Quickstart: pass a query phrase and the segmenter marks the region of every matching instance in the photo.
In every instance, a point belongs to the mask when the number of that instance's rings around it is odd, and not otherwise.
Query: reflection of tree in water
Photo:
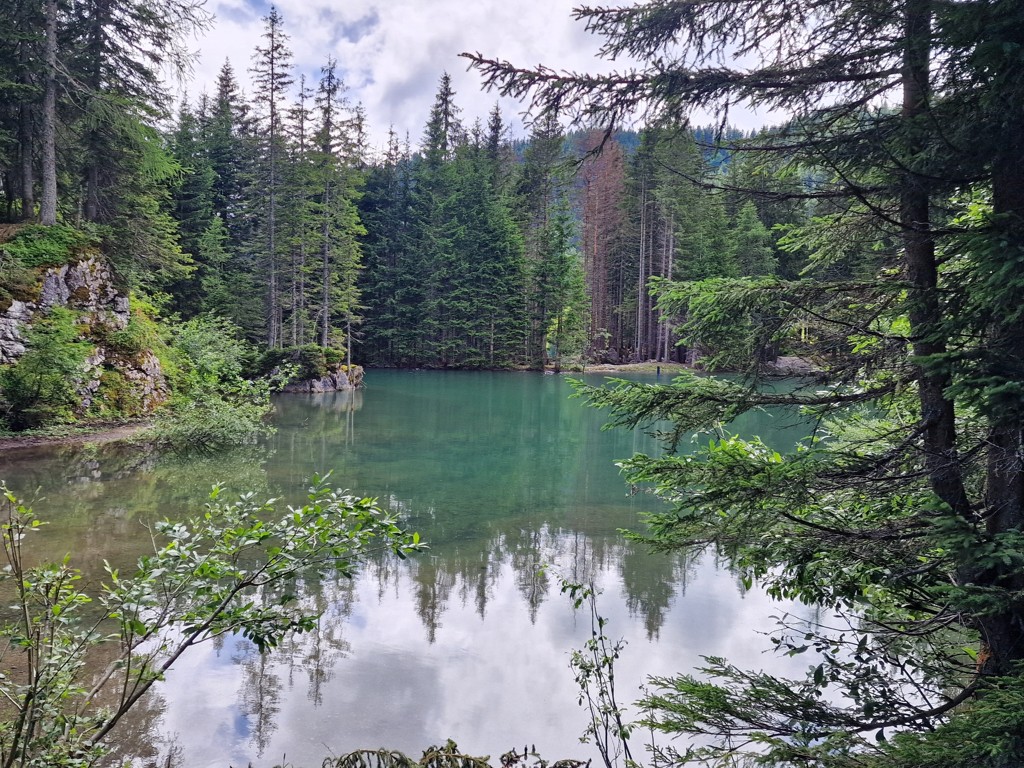
[[[240,655],[235,658],[241,662],[243,670],[243,680],[241,688],[241,705],[243,713],[248,717],[250,729],[250,742],[255,748],[258,756],[262,757],[276,729],[276,717],[280,710],[281,679],[274,669],[274,661],[269,653],[261,653],[254,644],[246,642],[238,645]]]
[[[356,442],[355,413],[363,408],[363,390],[350,390],[310,394],[293,394],[281,395],[275,398],[276,413],[274,422],[282,428],[270,441],[277,451],[293,465],[306,466],[312,457],[314,466],[324,469],[333,466],[340,446],[351,446]]]
[[[214,483],[228,482],[227,491],[253,491],[260,495],[270,495],[263,463],[267,457],[266,450],[254,447],[224,452],[214,457],[184,457],[171,454],[146,454],[148,448],[111,442],[97,447],[52,447],[45,453],[16,456],[6,463],[1,478],[7,480],[13,491],[26,500],[41,497],[32,508],[41,519],[50,523],[43,534],[33,544],[41,559],[60,560],[70,552],[73,566],[80,569],[87,585],[104,580],[103,560],[125,569],[140,556],[152,552],[153,542],[150,527],[159,519],[180,519],[200,513]]]
[[[487,550],[480,552],[476,573],[470,575],[465,581],[468,594],[468,586],[473,583],[473,601],[478,615],[483,619],[486,615],[486,607],[500,576],[500,554]],[[463,601],[466,601],[467,594],[463,594]]]
[[[527,606],[531,623],[535,625],[539,608],[548,593],[549,582],[546,572],[541,568],[549,563],[545,560],[545,550],[550,549],[544,545],[550,537],[546,526],[532,530],[521,530],[519,536],[509,543],[510,558],[514,571],[516,585]]]
[[[162,734],[159,728],[161,718],[166,708],[166,702],[157,689],[153,688],[140,700],[118,724],[107,744],[109,751],[97,765],[101,768],[125,765],[129,763],[146,768],[160,765],[180,752],[175,746],[173,737]],[[120,655],[120,648],[116,642],[91,648],[85,659],[86,669],[90,671],[89,684],[96,684],[110,672],[111,666]],[[95,703],[102,707],[116,707],[120,703],[117,686],[107,686],[102,688]]]
[[[627,608],[630,616],[642,616],[648,640],[653,640],[658,638],[668,610],[675,596],[684,594],[698,557],[686,554],[669,555],[653,553],[642,543],[627,540],[623,549],[620,566]]]
[[[407,563],[386,554],[380,554],[364,567],[364,572],[371,573],[377,585],[377,602],[383,602],[386,593],[391,592],[397,596],[401,585],[401,578]]]
[[[417,614],[422,621],[427,632],[427,641],[432,644],[436,641],[437,632],[441,625],[441,617],[447,606],[457,574],[442,566],[438,557],[428,555],[418,559],[413,566],[413,579],[415,586]]]
[[[341,578],[331,581],[319,579],[298,585],[296,590],[305,613],[318,613],[320,617],[314,629],[304,634],[292,637],[275,650],[275,657],[288,666],[288,681],[291,686],[299,669],[308,675],[307,697],[316,707],[323,703],[323,686],[332,679],[337,661],[348,656],[352,648],[343,635],[344,624],[351,614],[355,599],[353,582],[349,579]]]
[[[540,607],[550,595],[550,577],[545,566],[554,566],[554,575],[574,583],[600,584],[604,573],[619,575],[629,615],[643,617],[648,639],[657,638],[673,599],[684,591],[696,560],[677,555],[669,556],[651,555],[642,543],[628,542],[619,537],[594,537],[578,531],[552,531],[547,525],[535,529],[517,528],[506,530],[483,542],[468,546],[442,543],[430,549],[434,556],[419,558],[411,567],[416,599],[416,609],[430,643],[435,642],[442,624],[441,617],[454,595],[464,606],[472,602],[481,618],[485,618],[489,599],[496,590],[504,567],[511,568],[516,589],[522,599],[532,623],[536,622]],[[395,560],[374,561],[372,569],[379,585],[378,597],[382,598],[388,588],[399,589],[401,567]]]

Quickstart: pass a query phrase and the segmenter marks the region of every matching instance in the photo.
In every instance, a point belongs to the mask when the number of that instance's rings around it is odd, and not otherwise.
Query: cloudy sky
[[[329,55],[336,57],[353,101],[361,101],[367,112],[372,140],[381,145],[391,124],[402,136],[407,130],[414,144],[419,140],[443,71],[451,73],[465,122],[486,118],[497,96],[481,92],[479,75],[468,71],[458,53],[472,50],[527,66],[542,63],[553,67],[586,71],[608,70],[612,65],[595,59],[599,41],[570,16],[578,0],[314,0],[280,0],[275,3],[283,19],[297,70],[315,82]],[[253,52],[263,30],[270,3],[263,0],[208,0],[207,8],[217,16],[213,27],[195,41],[200,54],[188,92],[193,100],[200,91],[213,92],[216,74],[227,57],[241,82],[246,86]],[[521,109],[513,102],[502,102],[506,118],[514,118]]]

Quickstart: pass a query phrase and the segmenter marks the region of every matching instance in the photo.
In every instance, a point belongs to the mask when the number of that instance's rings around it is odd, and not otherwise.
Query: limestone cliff
[[[67,308],[75,314],[81,337],[93,346],[76,384],[81,398],[78,415],[89,413],[100,416],[137,416],[149,413],[168,399],[168,386],[159,360],[151,349],[136,349],[124,344],[122,338],[132,319],[128,295],[118,289],[108,266],[98,254],[78,257],[71,263],[37,269],[34,287],[21,290],[19,298],[9,298],[0,304],[0,365],[15,365],[26,353],[27,333],[33,323],[57,307]]]

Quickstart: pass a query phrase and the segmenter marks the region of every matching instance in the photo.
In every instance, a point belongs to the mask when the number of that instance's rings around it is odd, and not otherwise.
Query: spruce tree
[[[658,0],[634,7],[581,9],[576,14],[605,39],[605,55],[632,55],[642,62],[634,72],[564,77],[470,56],[504,95],[530,95],[535,107],[612,123],[639,108],[675,121],[695,107],[724,110],[744,102],[789,113],[785,127],[744,142],[743,151],[774,152],[787,163],[816,170],[816,184],[803,195],[821,205],[814,219],[786,236],[809,253],[808,275],[853,255],[874,271],[843,280],[759,281],[709,280],[666,286],[664,306],[690,312],[685,338],[712,339],[756,312],[776,320],[753,327],[734,346],[765,350],[781,340],[796,344],[798,327],[814,327],[816,354],[833,386],[777,393],[735,383],[688,378],[666,388],[623,387],[589,394],[628,425],[668,418],[675,422],[672,445],[691,428],[707,429],[750,408],[783,403],[812,409],[820,429],[813,442],[785,454],[753,441],[722,437],[686,460],[637,457],[626,464],[632,481],[654,481],[675,508],[650,520],[656,546],[712,545],[750,580],[758,580],[773,594],[815,603],[837,613],[840,628],[781,625],[773,638],[781,651],[816,654],[807,677],[789,681],[708,658],[700,674],[661,679],[648,701],[651,727],[701,739],[686,753],[669,750],[659,756],[673,763],[754,761],[782,765],[1018,765],[1023,755],[1018,738],[980,744],[963,736],[1000,718],[1019,734],[1020,666],[1024,653],[1019,544],[1024,527],[1021,409],[1021,319],[1024,188],[1019,171],[1024,93],[1017,76],[1021,41],[1020,4],[997,2],[946,4],[909,0],[894,5],[724,2],[709,4]],[[764,361],[754,353],[751,373]]]
[[[283,28],[283,21],[275,6],[271,6],[270,12],[264,19],[263,45],[257,46],[251,71],[253,77],[255,103],[259,112],[258,120],[260,145],[260,159],[259,176],[265,184],[266,203],[260,230],[263,236],[263,267],[266,277],[266,342],[271,348],[280,347],[282,343],[283,312],[281,289],[281,245],[278,240],[278,198],[285,156],[282,101],[293,80],[291,73],[291,52],[288,46],[288,37]]]

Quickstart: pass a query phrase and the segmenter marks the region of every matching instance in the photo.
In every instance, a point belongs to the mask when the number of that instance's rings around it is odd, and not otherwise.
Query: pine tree
[[[415,344],[415,329],[421,318],[419,309],[422,303],[421,283],[410,271],[413,261],[409,242],[411,225],[410,155],[402,147],[396,134],[390,130],[387,150],[383,158],[368,170],[364,193],[359,202],[360,219],[365,223],[367,232],[362,241],[366,267],[360,276],[361,293],[366,307],[362,350],[368,363],[382,366],[415,365],[419,360]]]
[[[634,72],[560,77],[471,56],[505,95],[531,95],[536,106],[610,121],[643,109],[675,120],[694,108],[725,110],[741,102],[790,113],[786,127],[743,143],[742,151],[775,152],[786,163],[816,170],[816,185],[803,193],[824,209],[787,239],[807,248],[809,273],[850,253],[876,270],[841,281],[712,280],[669,286],[664,304],[691,311],[685,334],[705,340],[758,310],[781,319],[735,341],[738,346],[769,347],[799,323],[814,323],[819,355],[836,387],[782,394],[693,377],[668,388],[627,387],[591,396],[627,424],[672,418],[676,436],[769,403],[787,403],[813,409],[826,437],[785,455],[753,441],[721,439],[686,460],[638,458],[628,463],[631,480],[657,482],[676,508],[652,519],[654,542],[668,549],[705,541],[775,594],[827,606],[845,620],[839,632],[783,626],[774,639],[788,653],[820,652],[806,679],[784,680],[710,659],[700,675],[668,678],[649,700],[652,727],[700,737],[692,752],[663,754],[673,763],[754,761],[782,765],[1018,765],[1022,756],[1019,739],[980,743],[966,736],[1000,718],[1019,732],[1020,664],[1024,654],[1019,542],[1024,526],[1022,447],[1021,360],[1024,232],[1024,174],[1020,174],[1024,93],[1017,75],[1023,34],[1019,2],[946,4],[909,0],[894,5],[730,2],[703,4],[656,0],[638,6],[582,9],[577,14],[606,39],[604,54],[639,57]]]
[[[736,216],[731,235],[731,259],[736,265],[741,276],[762,276],[775,274],[776,268],[776,260],[773,253],[771,236],[759,218],[754,203],[749,200],[740,207]]]
[[[278,240],[278,198],[285,153],[282,119],[282,101],[293,80],[291,73],[291,53],[281,17],[276,8],[272,6],[264,20],[263,45],[257,47],[251,72],[253,76],[255,103],[260,110],[259,121],[259,135],[261,143],[260,175],[265,181],[266,199],[265,220],[262,225],[264,266],[267,282],[266,305],[266,340],[269,348],[281,347],[282,341],[283,312],[281,289],[281,245]]]
[[[527,275],[526,311],[530,320],[525,353],[531,368],[543,368],[547,361],[548,337],[553,317],[558,317],[558,301],[555,296],[559,282],[557,275],[561,274],[561,259],[568,245],[564,216],[568,203],[569,173],[563,152],[564,136],[557,119],[551,118],[534,123],[516,183],[515,207],[519,210],[520,225],[524,240]]]
[[[354,121],[344,115],[344,85],[336,75],[336,62],[331,58],[323,69],[317,95],[318,125],[316,136],[317,154],[315,162],[318,170],[320,234],[319,342],[324,348],[332,345],[336,321],[343,322],[346,328],[346,345],[351,344],[348,336],[352,323],[358,321],[359,297],[357,279],[362,257],[359,238],[365,234],[356,204],[363,179],[358,167],[365,149],[362,145],[362,118],[358,114]]]

